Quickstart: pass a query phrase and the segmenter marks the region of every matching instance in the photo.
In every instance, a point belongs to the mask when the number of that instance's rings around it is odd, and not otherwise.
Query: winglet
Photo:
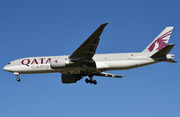
[[[110,23],[108,22],[107,22],[101,25],[106,25]]]

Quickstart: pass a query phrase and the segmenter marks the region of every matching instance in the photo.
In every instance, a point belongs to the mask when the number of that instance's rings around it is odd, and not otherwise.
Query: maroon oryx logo
[[[167,41],[167,39],[163,39],[166,37],[170,35],[171,35],[172,30],[169,31],[161,36],[151,44],[151,46],[147,49],[151,52],[154,50],[156,42],[157,44],[158,42],[158,48],[155,50],[160,50],[166,46],[168,44],[164,41]]]

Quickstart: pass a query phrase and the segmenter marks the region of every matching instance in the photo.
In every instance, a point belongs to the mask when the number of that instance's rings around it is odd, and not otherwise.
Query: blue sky
[[[171,52],[176,55],[175,60],[179,61],[180,16],[179,13],[180,9],[178,0],[165,1],[163,0],[153,0],[149,1],[141,0],[108,0],[92,0],[88,1],[78,0],[74,1],[36,0],[5,0],[0,2],[0,36],[1,68],[11,61],[19,58],[37,56],[69,55],[83,43],[99,25],[106,22],[110,22],[105,28],[101,36],[100,45],[96,52],[101,53],[140,52],[167,26],[175,26],[169,43],[175,43],[176,45]],[[0,89],[0,117],[37,117],[41,116],[46,117],[52,116],[57,117],[61,116],[66,117],[76,116],[74,117],[90,117],[95,116],[111,117],[109,116],[117,117],[121,116],[126,117],[160,117],[176,117],[180,116],[180,85],[179,63],[174,64],[162,62],[162,63],[155,64],[139,68],[123,71],[109,71],[112,73],[122,75],[131,76],[126,78],[118,79],[98,77],[94,77],[98,83],[96,86],[85,83],[84,79],[74,84],[64,85],[60,81],[61,74],[56,73],[52,74],[40,74],[20,75],[21,81],[19,84],[16,80],[16,76],[1,69],[0,72],[1,76]]]

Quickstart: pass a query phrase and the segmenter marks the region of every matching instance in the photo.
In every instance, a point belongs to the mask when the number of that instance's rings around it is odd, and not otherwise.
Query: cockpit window
[[[9,62],[8,65],[10,64]]]

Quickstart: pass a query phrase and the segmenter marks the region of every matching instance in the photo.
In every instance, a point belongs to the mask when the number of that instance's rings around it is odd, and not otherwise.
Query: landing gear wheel
[[[90,80],[90,84],[94,83],[93,80]]]
[[[91,82],[87,79],[85,79],[85,82],[87,83]]]
[[[97,83],[97,81],[95,80],[93,82],[95,86]]]
[[[20,78],[15,79],[19,82],[20,82]]]
[[[90,79],[90,80],[86,78],[85,81],[87,83],[88,83],[96,85],[97,83],[97,81],[95,80]]]

